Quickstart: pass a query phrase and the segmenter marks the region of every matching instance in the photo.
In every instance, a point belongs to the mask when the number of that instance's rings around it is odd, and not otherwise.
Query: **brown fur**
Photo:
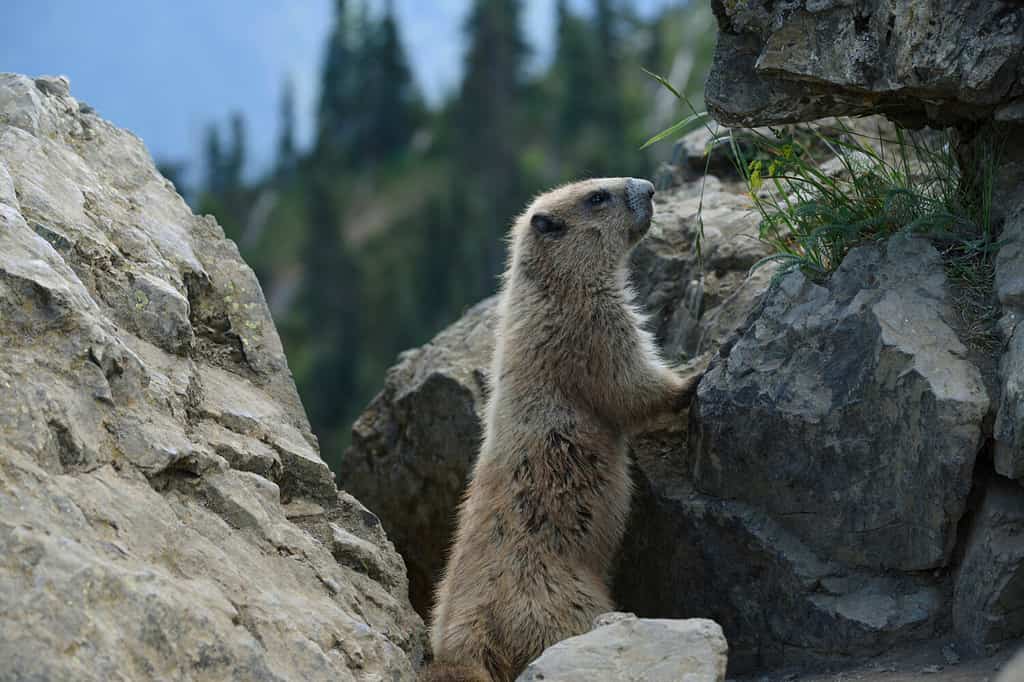
[[[418,682],[491,682],[492,678],[488,672],[479,666],[469,665],[452,664],[442,661],[436,661],[418,675]]]
[[[650,183],[622,178],[589,180],[564,186],[538,197],[512,227],[510,257],[501,298],[483,444],[458,518],[458,529],[433,612],[432,645],[438,659],[484,668],[495,682],[510,681],[548,645],[589,630],[594,617],[613,608],[606,582],[623,533],[631,495],[626,438],[651,418],[675,409],[693,392],[695,381],[683,381],[664,365],[632,302],[626,267],[628,254],[649,227],[652,210]],[[595,205],[590,199],[603,190],[609,199]]]

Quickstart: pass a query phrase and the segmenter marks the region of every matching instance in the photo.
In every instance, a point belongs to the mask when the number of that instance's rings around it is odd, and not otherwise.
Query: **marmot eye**
[[[590,205],[595,206],[599,205],[608,201],[611,197],[610,193],[606,190],[600,190],[593,193],[588,197],[587,201]]]
[[[531,225],[540,235],[551,235],[556,236],[561,234],[565,231],[566,225],[564,222],[550,215],[542,213],[536,213],[531,218]]]

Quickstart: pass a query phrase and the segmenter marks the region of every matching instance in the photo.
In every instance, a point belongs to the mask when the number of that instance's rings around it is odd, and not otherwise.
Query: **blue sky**
[[[331,22],[332,0],[7,0],[0,52],[0,69],[33,75],[64,74],[71,79],[73,95],[91,104],[103,116],[143,137],[155,158],[193,162],[199,157],[203,128],[212,121],[225,121],[230,110],[244,112],[249,130],[250,172],[258,172],[270,163],[278,130],[278,105],[282,84],[289,75],[296,83],[300,139],[307,142],[311,133],[322,51]],[[417,81],[429,100],[435,102],[457,86],[463,51],[461,24],[471,0],[395,0],[402,33]],[[539,62],[548,59],[552,48],[554,0],[525,0],[524,25]],[[669,0],[638,0],[634,3],[643,13],[673,2]],[[579,9],[590,5],[586,0],[575,0]]]

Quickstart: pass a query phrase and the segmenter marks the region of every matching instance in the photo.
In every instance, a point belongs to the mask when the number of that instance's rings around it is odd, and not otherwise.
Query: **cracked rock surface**
[[[909,123],[951,124],[986,119],[1020,123],[1024,117],[1024,6],[1008,0],[927,0],[919,3],[888,0],[713,0],[712,6],[719,25],[719,37],[706,90],[707,107],[719,122],[730,125],[760,126],[838,116],[881,112]]]
[[[356,680],[411,679],[424,650],[422,622],[409,606],[404,569],[375,516],[336,486],[312,436],[257,279],[212,219],[194,216],[170,183],[160,176],[140,139],[106,122],[70,95],[67,79],[0,75],[0,433],[0,679],[132,680],[137,679]]]
[[[896,235],[880,246],[854,248],[826,284],[817,285],[798,273],[785,276],[727,354],[717,359],[704,379],[692,414],[689,477],[699,491],[725,499],[742,500],[769,511],[820,554],[835,556],[853,565],[910,571],[933,569],[947,564],[956,538],[956,526],[965,509],[989,400],[981,375],[948,320],[956,319],[939,253],[927,240]]]
[[[632,614],[612,612],[599,616],[590,632],[564,640],[550,647],[517,678],[517,682],[619,682],[630,680],[649,682],[723,682],[725,678],[728,646],[719,625],[709,620],[638,619]]]

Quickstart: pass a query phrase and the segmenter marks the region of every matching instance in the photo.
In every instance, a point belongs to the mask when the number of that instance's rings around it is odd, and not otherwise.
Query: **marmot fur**
[[[420,679],[510,682],[550,644],[588,631],[595,616],[614,609],[606,583],[623,533],[631,495],[626,437],[652,418],[685,405],[697,381],[681,379],[663,363],[634,303],[627,279],[627,255],[650,227],[654,186],[646,180],[615,178],[575,182],[539,196],[516,221],[511,231],[511,250],[500,301],[483,443],[459,513],[457,533],[436,598],[431,637],[436,662]]]

